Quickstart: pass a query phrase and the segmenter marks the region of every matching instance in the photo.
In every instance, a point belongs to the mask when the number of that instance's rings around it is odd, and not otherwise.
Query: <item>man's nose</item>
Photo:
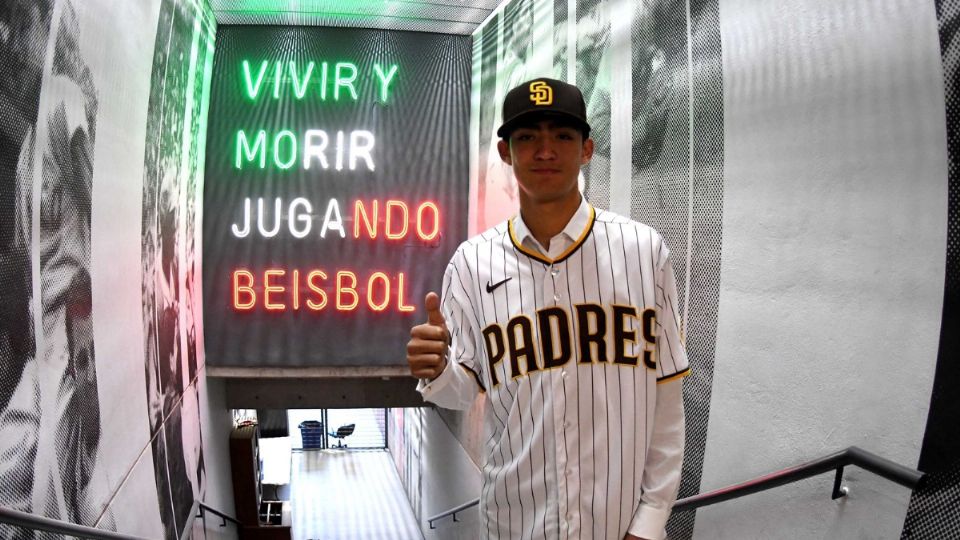
[[[557,157],[556,149],[552,141],[547,138],[541,138],[538,142],[536,148],[535,158],[543,160],[546,159],[553,159]]]

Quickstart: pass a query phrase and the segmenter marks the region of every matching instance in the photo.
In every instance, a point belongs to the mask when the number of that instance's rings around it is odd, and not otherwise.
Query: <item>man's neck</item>
[[[550,247],[550,240],[564,229],[580,206],[581,197],[578,191],[575,197],[566,198],[558,200],[541,203],[526,201],[521,197],[521,208],[520,213],[527,227],[533,236],[547,251]]]

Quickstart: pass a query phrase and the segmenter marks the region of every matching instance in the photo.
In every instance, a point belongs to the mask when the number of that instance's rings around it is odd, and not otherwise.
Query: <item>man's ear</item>
[[[582,147],[581,158],[581,166],[585,165],[591,161],[593,155],[594,149],[594,142],[592,138],[587,138],[583,143]]]
[[[509,145],[507,141],[503,139],[500,139],[497,144],[498,151],[502,161],[508,165],[512,165],[512,159],[510,153]]]

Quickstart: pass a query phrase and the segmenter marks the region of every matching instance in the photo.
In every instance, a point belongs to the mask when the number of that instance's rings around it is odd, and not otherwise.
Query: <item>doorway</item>
[[[291,450],[296,451],[320,450],[332,448],[365,450],[374,449],[385,449],[387,444],[386,409],[291,409],[287,411]],[[354,425],[352,432],[344,428]],[[338,433],[345,436],[337,437]]]

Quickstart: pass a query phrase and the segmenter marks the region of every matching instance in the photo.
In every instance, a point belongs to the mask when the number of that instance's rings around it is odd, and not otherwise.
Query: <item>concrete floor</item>
[[[384,450],[331,450],[294,451],[291,455],[291,470],[290,497],[294,540],[422,540],[422,536],[390,454]]]

